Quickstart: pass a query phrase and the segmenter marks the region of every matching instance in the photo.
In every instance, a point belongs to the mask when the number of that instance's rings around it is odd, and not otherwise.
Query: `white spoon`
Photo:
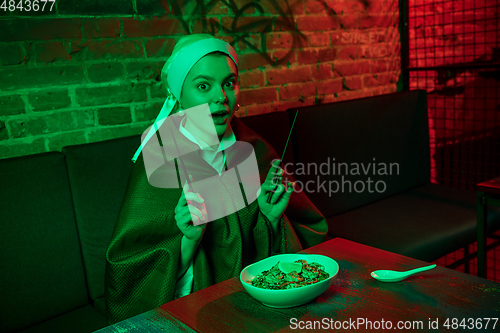
[[[371,276],[376,279],[383,282],[396,282],[401,281],[414,274],[432,269],[436,267],[436,263],[431,265],[407,271],[402,272],[398,271],[386,270],[379,270],[371,272]]]

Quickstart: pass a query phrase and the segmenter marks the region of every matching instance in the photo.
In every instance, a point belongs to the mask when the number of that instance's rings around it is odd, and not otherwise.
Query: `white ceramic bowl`
[[[266,258],[260,261],[245,267],[240,274],[240,280],[245,290],[252,296],[266,306],[277,308],[287,308],[301,305],[311,301],[328,289],[332,283],[339,270],[337,262],[331,258],[322,255],[312,254],[282,254]],[[256,276],[265,271],[270,269],[280,261],[293,262],[300,259],[306,260],[309,263],[316,262],[324,266],[326,271],[329,275],[328,279],[309,285],[292,289],[276,290],[272,290],[260,288],[253,286],[247,281],[251,281]]]

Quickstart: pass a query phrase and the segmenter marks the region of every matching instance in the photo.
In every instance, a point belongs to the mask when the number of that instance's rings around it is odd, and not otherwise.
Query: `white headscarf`
[[[185,79],[193,66],[202,58],[206,55],[213,52],[221,52],[227,54],[234,62],[238,69],[238,59],[236,53],[230,44],[224,41],[207,34],[196,34],[186,36],[180,39],[176,45],[171,55],[165,64],[162,70],[161,77],[166,89],[168,96],[156,120],[131,160],[135,163],[142,150],[148,141],[155,133],[176,106],[180,100],[182,89]]]

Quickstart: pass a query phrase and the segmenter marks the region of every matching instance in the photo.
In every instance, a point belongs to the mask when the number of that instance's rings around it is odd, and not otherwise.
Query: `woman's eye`
[[[199,85],[198,84],[198,89],[202,90],[206,90],[208,89],[208,85],[204,83]]]
[[[235,83],[235,81],[228,81],[227,83],[226,81],[226,86],[229,87],[234,87]]]

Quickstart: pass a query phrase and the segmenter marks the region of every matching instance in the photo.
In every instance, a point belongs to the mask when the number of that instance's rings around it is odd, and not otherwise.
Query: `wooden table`
[[[383,332],[387,331],[444,332],[500,332],[500,284],[481,278],[440,267],[419,274],[397,283],[385,283],[377,281],[370,277],[370,272],[377,269],[387,269],[404,270],[426,265],[427,263],[339,238],[336,238],[303,251],[330,256],[338,262],[340,270],[332,286],[315,300],[305,305],[287,309],[275,309],[264,306],[245,292],[238,278],[234,278],[165,304],[157,309],[103,329],[100,333],[145,331],[154,332],[169,332],[175,329],[186,332],[227,332],[298,332],[317,324],[315,332]],[[479,330],[474,325],[482,321],[483,329]],[[496,318],[489,320],[487,329],[484,329],[486,318]],[[130,330],[126,330],[126,324],[134,323]],[[406,325],[406,329],[397,329],[397,325]],[[458,325],[465,318],[465,328]]]
[[[493,206],[500,207],[500,177],[478,184],[476,188],[477,190],[477,276],[486,278],[487,276],[486,264],[487,256],[487,247],[486,242],[488,230],[487,229],[488,205]]]

